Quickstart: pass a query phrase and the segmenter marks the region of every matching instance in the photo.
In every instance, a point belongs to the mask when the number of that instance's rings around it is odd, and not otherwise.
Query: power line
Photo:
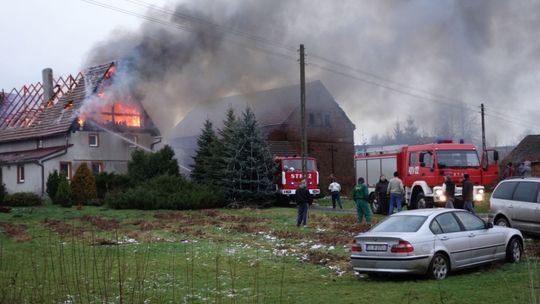
[[[214,22],[206,18],[190,15],[186,10],[177,9],[174,11],[157,7],[147,2],[139,0],[126,0],[124,1],[172,16],[184,22],[183,23],[168,21],[135,12],[94,0],[80,0],[86,3],[136,17],[165,26],[173,27],[184,31],[195,32],[202,27],[212,29],[207,34],[216,38],[223,38],[218,34],[231,34],[240,38],[246,39],[257,44],[247,43],[237,40],[227,40],[243,47],[253,49],[290,61],[297,61],[296,57],[287,53],[289,52],[297,53],[295,48],[289,47],[282,43],[252,34],[230,26],[225,26]],[[477,107],[466,103],[462,101],[409,86],[409,85],[388,79],[373,73],[362,70],[343,63],[314,54],[309,56],[318,60],[339,68],[348,70],[379,80],[366,79],[341,70],[313,62],[310,65],[325,71],[381,88],[418,99],[438,103],[450,107],[467,110],[477,110]],[[274,50],[266,48],[271,46]],[[524,125],[521,121],[516,123]],[[504,120],[510,122],[509,118]]]

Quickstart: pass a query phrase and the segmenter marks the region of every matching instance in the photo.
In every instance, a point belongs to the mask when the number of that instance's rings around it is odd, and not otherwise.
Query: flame
[[[112,65],[107,71],[104,76],[107,79],[112,77],[116,72],[116,65]]]
[[[78,118],[78,122],[81,129],[84,127],[85,118],[84,116],[81,116]]]
[[[114,119],[115,123],[120,124],[124,124],[130,127],[141,127],[141,119],[140,110],[135,106],[118,102],[113,105],[115,115]]]

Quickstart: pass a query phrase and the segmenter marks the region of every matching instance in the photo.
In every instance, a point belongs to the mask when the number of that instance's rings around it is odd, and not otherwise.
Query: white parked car
[[[361,273],[409,273],[426,274],[433,279],[443,279],[453,270],[461,269],[499,260],[505,260],[509,262],[518,262],[522,259],[524,245],[523,236],[519,230],[506,227],[494,226],[469,212],[464,210],[439,208],[437,209],[423,209],[399,212],[388,217],[370,230],[354,237],[351,258],[353,269]]]
[[[540,178],[512,178],[500,182],[495,189],[490,199],[490,211],[488,217],[495,225],[511,227],[515,228],[527,233],[540,235]]]

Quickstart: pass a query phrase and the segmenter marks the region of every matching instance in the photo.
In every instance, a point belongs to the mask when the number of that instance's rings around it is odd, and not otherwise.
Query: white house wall
[[[25,176],[25,181],[21,183],[18,183],[17,178],[17,165],[13,165],[5,166],[1,167],[3,183],[5,184],[8,193],[23,192],[28,192],[41,193],[41,167],[34,163],[28,163],[24,164]]]
[[[69,133],[67,137],[68,148],[67,153],[61,151],[43,159],[44,173],[44,180],[45,184],[49,174],[55,170],[60,171],[60,166],[61,162],[67,162],[71,163],[71,175],[75,174],[76,170],[81,163],[86,162],[91,169],[91,162],[97,162],[102,163],[104,172],[127,173],[127,163],[131,158],[131,154],[138,146],[121,139],[117,136],[106,132],[77,131],[73,133]],[[17,183],[17,165],[5,165],[0,168],[2,171],[2,181],[6,186],[8,193],[23,192],[34,192],[40,194],[42,193],[42,174],[40,165],[32,163],[25,163],[25,183]],[[36,149],[37,142],[36,139],[17,143],[6,143],[0,144],[0,151],[5,152],[18,151]],[[143,146],[149,149],[154,141],[154,137],[148,134],[141,133],[137,134],[122,134],[125,137],[133,141],[133,136],[137,135],[139,145]],[[66,136],[62,134],[43,140],[43,147],[61,146],[66,144]],[[99,143],[97,147],[90,147],[89,142],[89,134],[97,134],[99,138]]]

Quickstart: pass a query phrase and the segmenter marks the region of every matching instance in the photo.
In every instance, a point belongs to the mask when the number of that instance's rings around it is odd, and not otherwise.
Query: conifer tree
[[[248,200],[251,199],[260,200],[265,198],[272,193],[274,166],[271,154],[265,139],[263,138],[254,113],[250,108],[246,108],[243,114],[243,119],[240,125],[241,142],[243,142],[243,146],[240,150],[239,156],[242,161],[241,169],[242,173],[241,178],[241,196]]]
[[[197,140],[197,148],[195,156],[193,158],[195,163],[192,167],[191,175],[192,179],[200,183],[217,186],[221,185],[221,178],[219,160],[220,143],[219,143],[217,135],[213,128],[213,124],[210,120],[206,120],[201,134]]]
[[[55,195],[53,199],[54,204],[57,204],[63,207],[71,207],[72,205],[72,197],[71,199],[72,194],[69,182],[63,174],[59,174],[59,179],[58,188]]]
[[[77,169],[72,181],[71,182],[71,191],[72,195],[73,203],[80,204],[87,204],[91,200],[97,198],[97,193],[94,175],[90,170],[86,162],[83,162]]]
[[[232,121],[230,111],[225,122],[225,127],[222,132],[223,154],[223,163],[225,164],[223,172],[225,193],[228,198],[232,200],[241,200],[245,201],[254,200],[260,200],[266,197],[272,192],[273,164],[272,158],[266,142],[261,133],[254,114],[250,108],[246,108],[243,114],[241,121],[234,120],[234,123],[226,123]]]
[[[220,139],[220,152],[218,165],[224,194],[226,198],[233,201],[239,198],[238,195],[238,186],[240,165],[237,161],[236,157],[239,140],[239,124],[233,109],[229,108],[226,114],[226,118],[223,123],[223,128],[218,131]]]

